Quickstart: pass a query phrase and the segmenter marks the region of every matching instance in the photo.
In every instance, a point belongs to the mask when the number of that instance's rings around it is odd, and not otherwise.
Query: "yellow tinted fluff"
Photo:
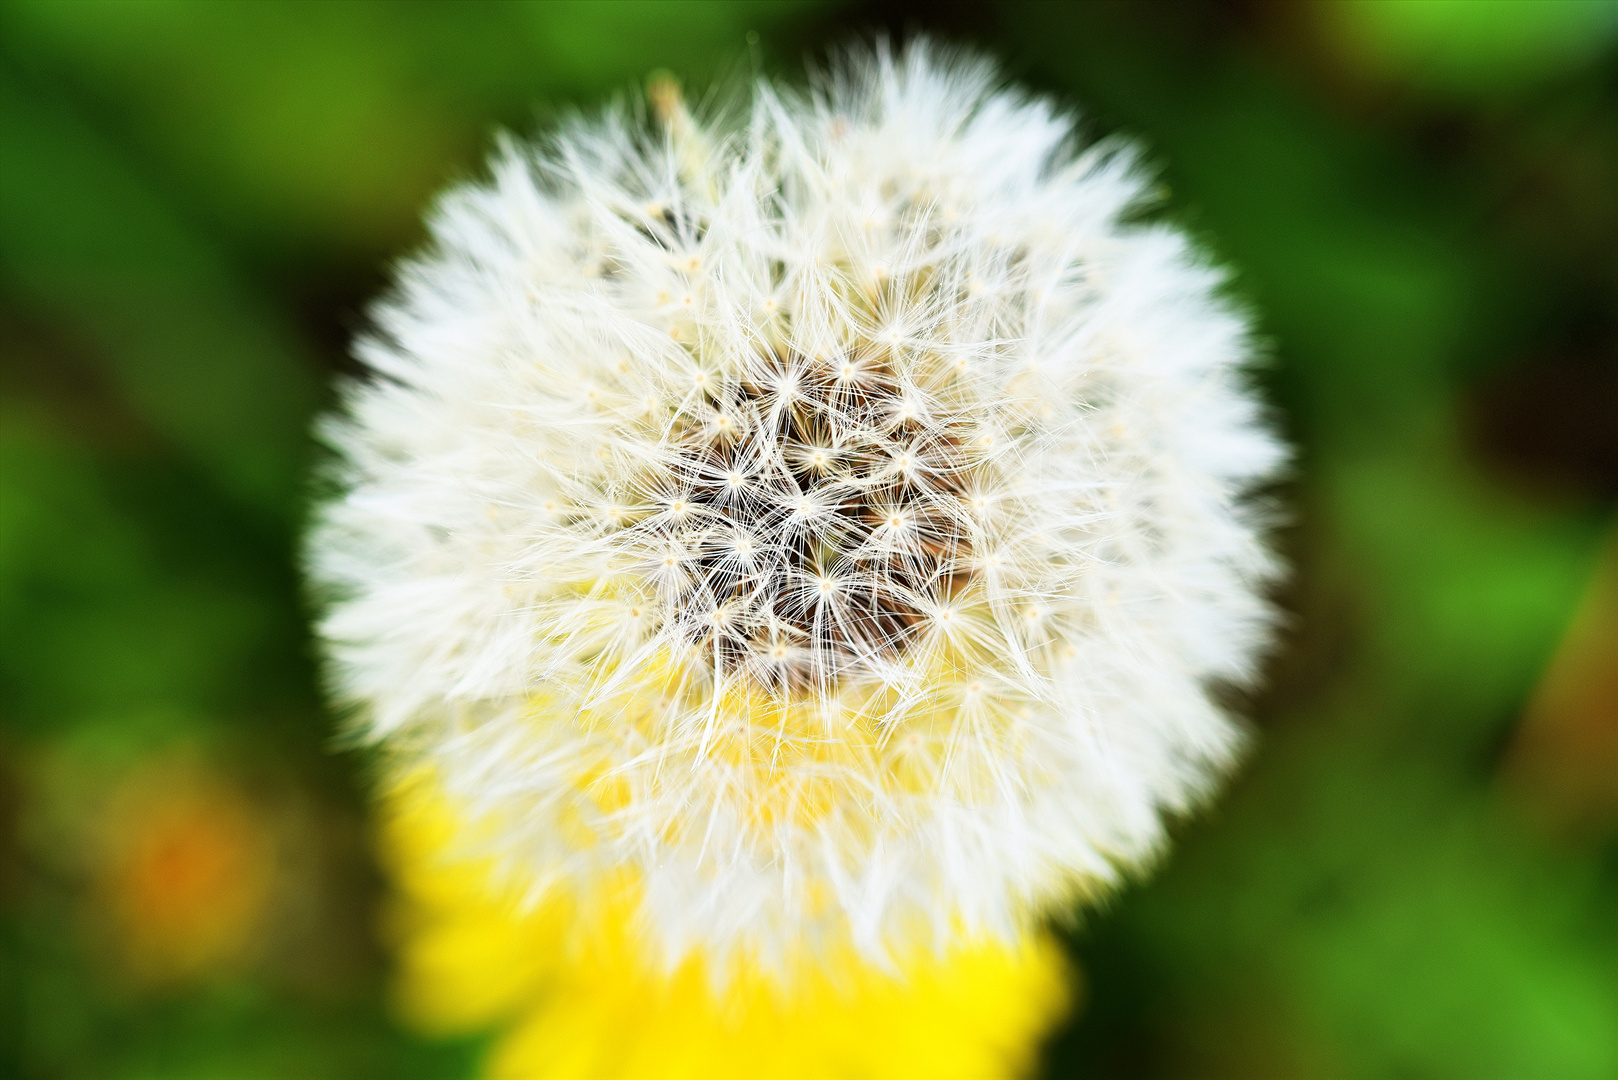
[[[1039,1039],[1066,1008],[1070,981],[1059,947],[1045,934],[1008,945],[997,940],[964,941],[942,957],[922,951],[881,969],[847,949],[831,962],[822,957],[786,990],[763,972],[736,972],[719,990],[695,960],[668,973],[651,966],[629,927],[627,895],[598,904],[586,918],[560,898],[525,906],[520,893],[499,884],[491,861],[458,854],[470,826],[431,781],[419,775],[391,791],[383,836],[384,857],[399,891],[400,976],[397,989],[401,1009],[415,1027],[443,1035],[504,1028],[485,1065],[488,1080],[608,1080],[618,1078],[928,1077],[932,1080],[997,1080],[1029,1072]]]

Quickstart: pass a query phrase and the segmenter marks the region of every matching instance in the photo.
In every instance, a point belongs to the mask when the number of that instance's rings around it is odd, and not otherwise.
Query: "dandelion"
[[[431,250],[405,266],[358,353],[377,377],[349,389],[346,416],[328,427],[341,454],[345,494],[326,507],[311,546],[313,576],[335,595],[321,627],[338,691],[400,761],[394,853],[419,896],[444,897],[433,876],[458,857],[485,896],[507,898],[505,942],[550,972],[621,972],[617,1029],[654,1028],[692,971],[720,1027],[830,1011],[913,988],[911,1016],[942,1041],[1002,1037],[951,1029],[948,973],[1032,1002],[999,1027],[1027,1043],[1054,1010],[1041,924],[1151,859],[1163,842],[1163,816],[1188,809],[1231,762],[1238,732],[1208,687],[1248,679],[1270,620],[1260,590],[1273,571],[1248,494],[1281,457],[1240,377],[1250,349],[1246,324],[1218,295],[1219,278],[1172,228],[1138,221],[1145,185],[1127,146],[1077,146],[1070,121],[1047,101],[1000,87],[989,64],[918,47],[849,58],[807,94],[760,84],[737,114],[695,118],[668,84],[653,88],[649,121],[627,111],[573,124],[541,145],[503,145],[487,182],[454,189],[436,210]],[[998,1075],[1024,1060],[1003,1046],[928,1075]]]
[[[219,771],[182,758],[150,762],[107,788],[105,805],[98,807],[88,852],[94,871],[97,906],[110,932],[107,951],[136,983],[157,986],[202,982],[238,971],[254,962],[274,913],[279,883],[277,841],[266,814]]]

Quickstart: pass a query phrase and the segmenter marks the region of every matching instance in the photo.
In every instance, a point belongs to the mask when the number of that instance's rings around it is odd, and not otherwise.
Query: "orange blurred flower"
[[[201,979],[249,963],[258,953],[276,869],[276,846],[271,825],[246,795],[224,777],[195,764],[170,761],[141,769],[114,788],[100,816],[96,890],[119,951],[131,974],[145,981],[164,982]]]

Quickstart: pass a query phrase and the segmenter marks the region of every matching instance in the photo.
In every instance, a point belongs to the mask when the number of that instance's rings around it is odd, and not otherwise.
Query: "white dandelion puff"
[[[606,878],[634,880],[638,925],[653,953],[778,961],[843,942],[879,958],[895,947],[971,933],[1014,935],[1149,858],[1162,842],[1164,814],[1185,810],[1230,763],[1237,733],[1208,686],[1248,678],[1271,621],[1260,591],[1274,570],[1246,496],[1282,457],[1243,381],[1249,329],[1218,293],[1221,279],[1172,227],[1130,221],[1145,185],[1127,147],[1076,145],[1070,120],[1045,100],[999,88],[990,66],[919,47],[849,60],[810,94],[760,84],[740,116],[700,121],[664,88],[654,95],[658,124],[624,112],[573,125],[540,145],[504,144],[488,181],[451,190],[432,217],[433,247],[405,266],[358,353],[376,377],[349,389],[346,415],[327,427],[341,454],[345,493],[325,507],[311,545],[312,576],[335,595],[320,628],[341,696],[361,706],[366,730],[433,771],[472,812],[499,823],[487,840],[510,875],[587,899]]]

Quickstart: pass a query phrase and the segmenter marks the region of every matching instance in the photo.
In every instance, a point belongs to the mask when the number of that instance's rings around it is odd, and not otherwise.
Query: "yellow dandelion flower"
[[[488,1080],[604,1080],[617,1077],[657,1077],[672,1080],[924,1076],[932,1080],[990,1080],[1027,1073],[1042,1035],[1063,1011],[1071,991],[1060,946],[1042,934],[1008,943],[991,937],[959,942],[944,953],[920,952],[880,967],[852,954],[813,966],[790,992],[758,970],[735,975],[718,995],[699,956],[670,972],[653,963],[632,930],[634,904],[613,896],[583,915],[574,899],[553,893],[536,905],[525,900],[517,883],[502,880],[493,859],[468,859],[463,847],[470,826],[429,778],[417,775],[390,792],[384,830],[383,857],[400,890],[394,921],[401,938],[400,1010],[419,1030],[446,1035],[506,1028],[485,1069]]]

